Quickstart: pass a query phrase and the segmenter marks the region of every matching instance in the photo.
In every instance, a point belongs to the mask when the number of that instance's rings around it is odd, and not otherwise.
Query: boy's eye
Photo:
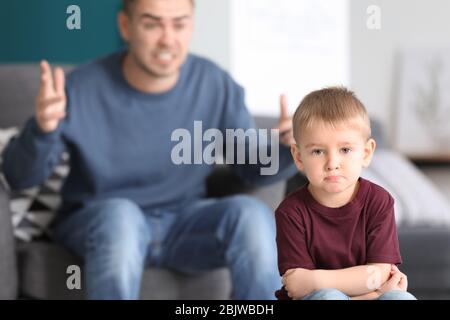
[[[319,155],[323,154],[323,150],[317,149],[313,149],[311,153],[314,155]]]
[[[346,154],[351,152],[352,150],[349,148],[343,148],[341,149],[342,153]]]

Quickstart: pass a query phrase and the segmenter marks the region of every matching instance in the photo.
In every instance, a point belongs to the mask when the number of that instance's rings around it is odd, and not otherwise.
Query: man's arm
[[[51,173],[55,165],[59,163],[62,154],[65,148],[61,138],[60,122],[65,118],[66,110],[65,77],[62,69],[57,68],[53,76],[52,71],[48,63],[45,61],[41,63],[41,81],[38,95],[36,99],[36,108],[34,117],[29,120],[22,131],[21,134],[11,140],[3,152],[3,158],[2,169],[6,179],[10,187],[15,190],[28,188],[42,183]]]
[[[381,263],[379,264],[370,264],[335,270],[317,270],[295,269],[288,270],[283,277],[286,289],[294,299],[299,299],[316,290],[327,288],[334,288],[352,297],[362,296],[371,293],[388,280],[391,268],[390,264]]]

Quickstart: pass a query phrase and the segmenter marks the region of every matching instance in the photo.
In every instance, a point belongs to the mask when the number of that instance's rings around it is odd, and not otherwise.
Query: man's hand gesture
[[[288,147],[295,143],[293,135],[293,130],[292,117],[289,116],[288,111],[287,103],[285,95],[280,95],[280,116],[278,124],[275,128],[280,130],[280,142],[284,145]]]
[[[39,93],[36,99],[36,120],[41,130],[48,133],[56,130],[60,121],[66,116],[65,74],[61,67],[56,68],[53,74],[50,65],[45,60],[40,63],[41,72]]]

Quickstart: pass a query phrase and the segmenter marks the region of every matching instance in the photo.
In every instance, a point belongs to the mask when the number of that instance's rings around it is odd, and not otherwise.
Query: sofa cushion
[[[82,260],[73,255],[65,249],[53,243],[33,241],[29,243],[21,243],[18,248],[20,291],[23,296],[38,299],[84,299],[83,284],[80,290],[67,288],[67,279],[73,273],[67,273],[67,268],[71,265],[80,266],[82,276],[83,275]],[[231,288],[230,275],[227,268],[219,268],[197,276],[183,274],[165,269],[149,268],[144,271],[141,287],[141,299],[229,299],[231,295]]]
[[[41,186],[13,192],[9,192],[10,203],[10,208],[12,215],[12,220],[14,228],[14,234],[16,238],[22,241],[29,241],[36,239],[51,238],[51,233],[50,225],[54,218],[55,212],[59,205],[61,200],[60,191],[63,181],[69,170],[67,154],[64,154],[59,165],[57,165],[51,175]],[[18,128],[13,127],[8,129],[0,129],[0,168],[2,160],[1,154],[4,148],[10,139],[18,133]],[[0,180],[7,184],[0,170]]]
[[[413,226],[417,225],[444,226],[450,227],[450,205],[445,197],[442,193],[425,174],[417,168],[406,158],[399,153],[388,149],[382,149],[375,152],[372,162],[369,168],[364,170],[362,176],[373,182],[378,184],[386,189],[392,195],[395,200],[395,206],[396,220],[398,225],[406,225]]]

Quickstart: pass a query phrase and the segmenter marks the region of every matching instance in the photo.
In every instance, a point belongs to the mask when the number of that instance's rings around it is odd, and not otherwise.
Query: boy
[[[368,167],[377,143],[371,137],[370,122],[365,108],[354,93],[344,88],[332,87],[309,93],[302,101],[293,118],[293,127],[296,144],[291,145],[291,152],[298,169],[306,175],[309,183],[287,197],[276,210],[278,264],[284,287],[275,293],[278,299],[292,299],[319,300],[339,299],[390,300],[394,299],[411,300],[416,298],[407,292],[407,277],[394,266],[401,263],[394,213],[394,200],[383,188],[360,177],[362,167]]]

